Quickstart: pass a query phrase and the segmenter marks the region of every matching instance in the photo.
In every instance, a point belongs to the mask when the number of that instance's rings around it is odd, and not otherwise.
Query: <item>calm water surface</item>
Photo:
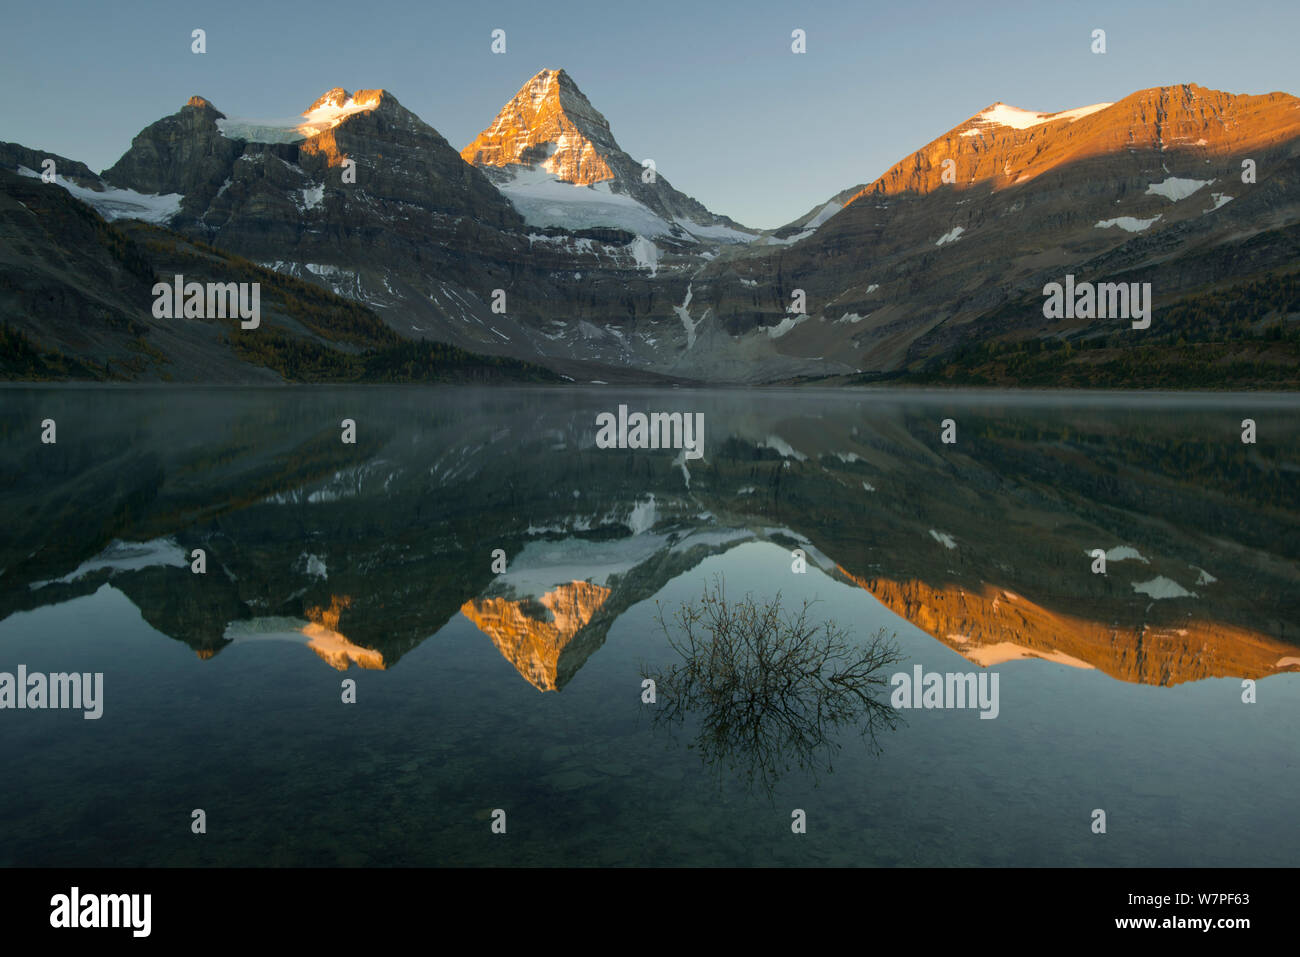
[[[593,389],[7,389],[1,391],[0,672],[103,672],[103,718],[88,721],[77,711],[0,710],[0,863],[11,865],[1294,865],[1300,858],[1294,799],[1300,791],[1300,402],[1277,397],[1028,396]],[[754,701],[694,703],[679,722],[663,720],[670,698],[642,703],[642,679],[682,664],[671,615],[716,584],[735,602],[748,596],[841,628],[858,648],[882,630],[899,656],[882,671],[998,674],[998,717],[968,709],[898,709],[872,736]],[[595,447],[595,416],[622,403],[632,411],[704,412],[704,457]],[[719,744],[706,733],[720,721],[756,730]],[[357,444],[340,442],[342,418],[356,420]],[[1257,421],[1258,443],[1241,443],[1242,419]],[[206,810],[207,834],[190,833],[193,809]],[[57,421],[57,444],[39,442],[45,418]],[[188,555],[205,550],[207,574],[192,574]],[[792,810],[806,811],[807,834],[791,833]],[[491,833],[493,809],[506,811],[507,834]],[[1092,573],[1095,548],[1108,551],[1106,575]],[[956,444],[939,441],[944,418],[957,424]],[[1092,833],[1093,809],[1106,811],[1106,834]],[[356,704],[341,702],[343,680],[356,681]],[[1254,680],[1255,703],[1243,703],[1243,679]]]

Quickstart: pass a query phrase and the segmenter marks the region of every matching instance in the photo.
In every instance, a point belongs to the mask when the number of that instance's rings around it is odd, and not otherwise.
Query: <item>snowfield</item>
[[[62,187],[75,198],[93,206],[106,220],[135,219],[157,224],[165,224],[179,213],[183,194],[144,194],[132,190],[107,187],[102,191],[88,189],[57,175],[55,185]],[[40,178],[40,174],[24,166],[18,166],[18,174],[29,177]]]
[[[1021,130],[1031,128],[1046,122],[1065,120],[1072,122],[1109,107],[1113,103],[1100,103],[1055,113],[1043,113],[1025,110],[999,102],[988,110],[980,114],[972,120],[979,125],[960,134],[965,137],[980,135],[990,126],[1001,126]]]
[[[1116,226],[1130,232],[1141,232],[1148,228],[1161,218],[1160,214],[1150,219],[1144,220],[1133,217],[1120,217],[1096,222],[1096,228],[1108,228]]]
[[[1213,180],[1205,181],[1173,177],[1169,177],[1162,182],[1148,185],[1146,195],[1160,195],[1174,202],[1178,201],[1192,195],[1201,188],[1210,184]]]

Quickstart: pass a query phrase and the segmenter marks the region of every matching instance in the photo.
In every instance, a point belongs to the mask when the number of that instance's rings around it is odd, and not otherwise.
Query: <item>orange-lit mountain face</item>
[[[462,606],[461,612],[485,634],[526,680],[542,691],[558,690],[585,659],[586,654],[574,654],[571,644],[609,598],[612,589],[584,581],[575,581],[560,585],[537,599],[512,600],[500,597],[470,600]],[[569,668],[562,667],[561,660],[567,653],[576,659]]]
[[[1119,680],[1165,686],[1212,677],[1260,678],[1296,669],[1296,647],[1263,634],[1229,624],[1191,619],[1176,625],[1095,621],[1050,610],[1016,593],[987,584],[976,590],[955,586],[935,586],[922,581],[859,577],[841,568],[842,572],[893,611],[976,664],[987,667],[1018,658],[1036,657],[1077,667],[1094,667]]]
[[[1177,155],[1179,161],[1211,166],[1222,175],[1240,172],[1241,160],[1300,136],[1300,99],[1285,94],[1235,95],[1190,84],[1141,90],[1113,104],[1098,104],[1053,114],[1036,113],[996,103],[897,164],[845,203],[906,193],[924,195],[944,187],[944,162],[950,159],[957,189],[983,182],[998,190],[1027,182],[1052,171],[1092,160],[1126,160],[1129,168],[1144,169],[1148,153]]]
[[[502,109],[492,124],[460,152],[466,162],[480,167],[539,166],[561,181],[579,185],[590,185],[615,178],[607,158],[622,152],[614,140],[607,119],[597,111],[564,70],[544,70],[531,78]]]
[[[1106,342],[1128,328],[1124,320],[1043,316],[1042,289],[1073,274],[1081,283],[1150,283],[1151,335],[1169,333],[1159,355],[1177,374],[1191,362],[1174,349],[1182,330],[1161,327],[1161,314],[1181,300],[1277,279],[1293,269],[1300,221],[1300,100],[1287,94],[1236,95],[1188,84],[1143,90],[1115,102],[1044,114],[995,103],[907,157],[869,185],[845,189],[784,228],[762,237],[712,212],[619,148],[607,121],[563,70],[545,70],[532,77],[462,152],[383,90],[329,90],[300,115],[275,126],[229,119],[201,96],[145,129],[103,178],[62,157],[58,168],[84,188],[74,200],[123,219],[134,208],[171,229],[371,306],[400,334],[544,363],[567,375],[610,381],[627,371],[714,383],[783,381],[794,376],[923,373],[983,346],[1072,342],[1071,370],[1091,370],[1092,346],[1109,348],[1111,365],[1124,365],[1127,343]],[[7,305],[30,337],[94,359],[80,331],[67,328],[59,294],[40,293]],[[0,164],[22,177],[4,187],[19,211],[30,205],[18,195],[45,155],[17,144],[0,144]],[[1205,365],[1235,388],[1249,383],[1225,331]],[[14,249],[42,242],[28,217],[12,222]],[[51,256],[7,266],[13,289]],[[1259,364],[1289,374],[1290,340]],[[54,287],[102,288],[104,282],[49,275]],[[507,313],[489,307],[495,289],[510,289]],[[186,352],[160,347],[177,364]],[[1283,297],[1247,290],[1259,302]]]
[[[865,372],[919,368],[932,358],[987,341],[1066,337],[1094,339],[1123,332],[1128,323],[1083,317],[1063,323],[1043,317],[1042,289],[1070,274],[1089,282],[1150,282],[1157,332],[1161,313],[1183,297],[1291,268],[1300,206],[1300,99],[1286,94],[1238,95],[1187,85],[1142,90],[1118,101],[1048,115],[995,104],[928,144],[840,203],[837,198],[775,234],[786,245],[758,247],[745,263],[713,262],[694,281],[695,302],[723,318],[745,312],[768,328],[784,322],[790,289],[805,289],[809,319],[780,336],[782,351],[848,361]],[[783,295],[766,304],[753,292],[777,285]]]
[[[533,76],[503,108],[492,123],[460,152],[466,162],[484,171],[533,226],[620,229],[639,236],[690,246],[700,242],[748,242],[757,236],[673,188],[653,165],[643,165],[622,150],[614,138],[608,121],[593,105],[564,70],[548,69]]]

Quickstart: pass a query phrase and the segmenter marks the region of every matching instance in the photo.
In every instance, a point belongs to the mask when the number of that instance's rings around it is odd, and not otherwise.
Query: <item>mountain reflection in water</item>
[[[1300,672],[1300,422],[1294,398],[925,394],[587,389],[12,389],[0,400],[0,466],[6,533],[0,539],[0,670],[104,672],[104,716],[4,711],[0,763],[14,771],[0,795],[0,865],[666,864],[1185,865],[1293,864],[1300,846],[1292,821]],[[717,575],[731,595],[812,607],[809,623],[834,622],[860,652],[883,630],[905,660],[871,671],[999,677],[996,721],[968,709],[888,711],[878,683],[827,721],[834,688],[805,683],[784,700],[759,681],[751,713],[725,707],[730,675],[776,673],[695,656],[694,684],[679,682],[690,662],[656,624],[656,603],[671,614]],[[704,414],[706,455],[595,448],[595,415],[618,406]],[[200,842],[187,829],[194,806],[221,823]],[[492,837],[485,822],[496,807],[509,810],[510,840]],[[1090,813],[1101,806],[1123,839],[1092,834]],[[645,675],[665,677],[657,703],[643,702]],[[57,419],[58,444],[39,444],[42,419]],[[792,837],[790,809],[807,811],[808,833]],[[1259,444],[1240,443],[1241,419],[1257,421]],[[942,419],[956,420],[957,445],[940,443]],[[342,419],[356,420],[357,445],[340,442]],[[1106,574],[1093,574],[1094,549],[1107,553]],[[1246,704],[1242,679],[1263,679]]]
[[[610,403],[601,392],[336,390],[235,393],[214,390],[110,392],[106,401],[86,402],[85,393],[9,390],[4,403],[7,535],[0,617],[92,592],[107,580],[128,596],[152,626],[210,658],[232,641],[295,634],[334,667],[389,668],[459,613],[473,622],[532,685],[561,690],[601,645],[613,620],[704,559],[756,540],[806,550],[812,570],[860,588],[981,668],[1031,656],[1102,672],[1124,681],[1164,686],[1216,676],[1259,678],[1299,668],[1300,487],[1293,399],[1248,399],[1264,439],[1255,447],[1240,443],[1230,400],[948,398],[829,394],[654,393],[665,408],[705,412],[709,455],[689,464],[667,452],[595,449],[594,416]],[[57,446],[19,442],[35,416],[59,420]],[[336,423],[346,415],[360,422],[357,446],[339,443]],[[952,415],[960,425],[957,445],[939,443],[939,421]],[[207,576],[191,575],[187,556],[198,547],[210,556]],[[1092,574],[1090,553],[1099,547],[1111,555],[1105,575]],[[508,556],[505,575],[490,568],[497,547]]]

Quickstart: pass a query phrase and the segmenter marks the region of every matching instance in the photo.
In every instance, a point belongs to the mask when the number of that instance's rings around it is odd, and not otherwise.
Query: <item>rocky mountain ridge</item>
[[[475,141],[460,152],[386,90],[329,90],[281,132],[234,123],[201,96],[146,129],[99,179],[71,159],[60,162],[64,187],[111,218],[145,218],[376,309],[399,335],[548,364],[576,378],[608,379],[608,368],[712,382],[764,382],[801,376],[906,373],[976,342],[1115,337],[1125,323],[1044,319],[1040,290],[1068,273],[1101,281],[1150,280],[1156,312],[1188,295],[1275,273],[1294,263],[1289,231],[1300,226],[1300,100],[1287,95],[1238,96],[1191,85],[1146,89],[1114,103],[1044,114],[995,103],[900,162],[867,186],[851,187],[781,229],[756,237],[674,190],[664,178],[643,182],[644,168],[618,147],[607,122],[562,69],[535,75]],[[39,151],[5,143],[0,163],[30,177]],[[544,207],[563,225],[538,226],[535,214]],[[255,128],[269,141],[241,138]]]

